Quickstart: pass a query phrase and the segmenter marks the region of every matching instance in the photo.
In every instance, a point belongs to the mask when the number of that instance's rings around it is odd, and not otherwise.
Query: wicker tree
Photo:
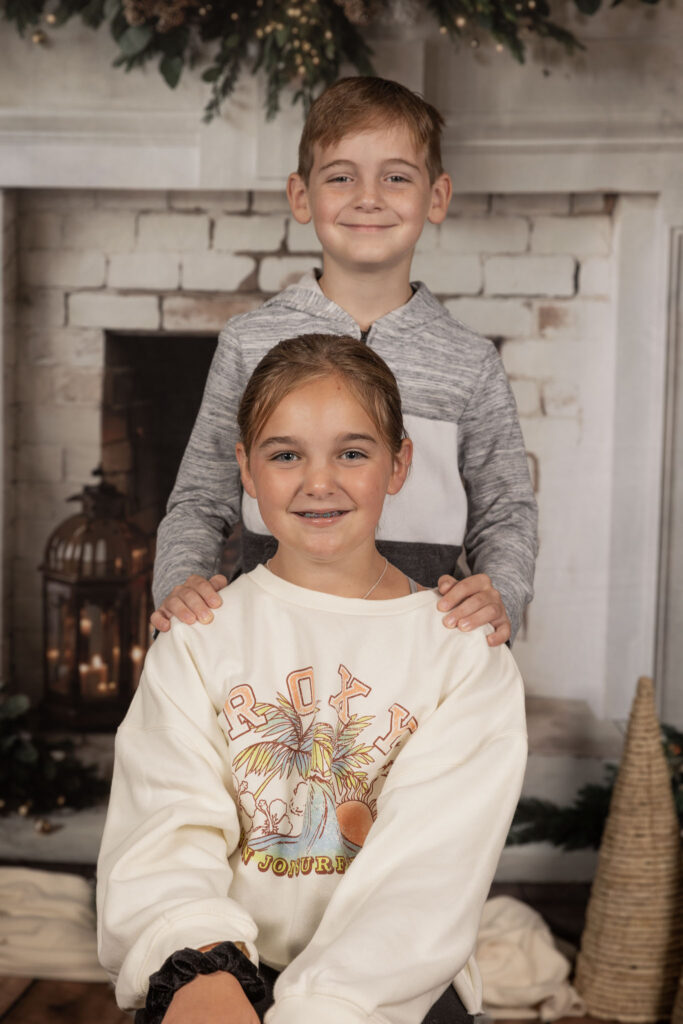
[[[640,679],[631,712],[623,754],[604,831],[577,964],[576,985],[592,1016],[626,1022],[647,1022],[670,1018],[683,959],[683,903],[679,825],[672,794],[670,772],[661,746],[660,729],[655,710],[653,681],[644,677]]]

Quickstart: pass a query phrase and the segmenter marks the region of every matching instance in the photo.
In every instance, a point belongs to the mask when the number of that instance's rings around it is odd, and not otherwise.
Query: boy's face
[[[323,248],[326,272],[331,262],[349,272],[397,269],[409,271],[413,250],[426,222],[439,223],[445,218],[452,191],[450,179],[445,173],[430,184],[424,149],[417,146],[407,125],[397,124],[386,128],[362,130],[326,147],[315,146],[312,170],[307,185],[298,174],[290,175],[287,191],[293,214],[300,224],[312,221]]]

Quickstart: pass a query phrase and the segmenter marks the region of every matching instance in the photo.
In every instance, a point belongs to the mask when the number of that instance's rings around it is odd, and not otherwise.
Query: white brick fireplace
[[[515,651],[533,695],[586,699],[599,716],[624,717],[637,675],[662,669],[661,701],[667,720],[683,720],[683,700],[674,684],[674,639],[683,613],[673,565],[683,562],[677,522],[683,499],[675,466],[681,455],[680,390],[675,388],[683,296],[679,247],[683,228],[682,136],[679,125],[663,107],[676,71],[649,72],[649,92],[636,112],[618,108],[616,78],[627,79],[633,17],[615,13],[625,51],[618,72],[603,61],[615,39],[597,32],[590,55],[570,65],[573,94],[557,69],[546,84],[547,54],[540,52],[527,70],[492,64],[498,56],[453,58],[440,42],[426,39],[411,49],[411,74],[401,73],[407,45],[397,38],[381,47],[380,70],[421,89],[448,114],[446,156],[458,193],[444,225],[426,230],[415,258],[414,277],[425,280],[456,316],[496,340],[515,392],[540,507],[541,541],[535,599]],[[292,162],[293,114],[264,127],[253,82],[246,84],[222,125],[198,126],[201,97],[192,83],[174,97],[150,77],[107,72],[111,103],[95,89],[87,107],[75,100],[73,67],[57,103],[39,83],[55,54],[33,52],[1,26],[1,45],[14,56],[0,73],[0,85],[13,86],[22,56],[37,77],[28,104],[9,88],[9,104],[0,113],[0,171],[3,269],[0,331],[5,371],[3,402],[3,661],[12,685],[38,698],[41,686],[41,605],[39,565],[47,535],[72,509],[64,500],[81,488],[102,457],[102,397],[107,335],[133,332],[153,338],[154,359],[164,364],[170,335],[199,346],[233,314],[253,307],[319,259],[314,235],[291,221],[280,187]],[[93,36],[73,27],[71,41],[85,79],[92,73]],[[123,444],[109,465],[114,478],[125,486],[128,448]],[[652,46],[663,46],[667,32],[648,15]],[[548,91],[545,101],[528,100],[540,80]],[[681,14],[660,12],[680,32]],[[600,84],[603,108],[587,102]],[[133,92],[144,87],[145,103]]]

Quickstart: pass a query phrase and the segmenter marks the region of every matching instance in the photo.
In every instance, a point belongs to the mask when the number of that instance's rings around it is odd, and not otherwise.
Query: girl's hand
[[[217,591],[227,586],[227,577],[218,573],[208,580],[198,575],[192,575],[182,584],[175,587],[149,619],[153,627],[162,632],[170,630],[170,620],[174,615],[181,621],[187,624],[192,624],[198,621],[204,624],[210,623],[213,619],[212,609],[219,607],[223,603]]]
[[[500,595],[487,574],[483,573],[470,576],[458,581],[447,574],[439,578],[438,587],[441,597],[437,605],[438,609],[449,613],[444,618],[444,625],[450,628],[457,627],[461,630],[467,631],[489,623],[494,627],[494,632],[487,637],[488,646],[494,647],[502,644],[509,640],[511,633],[511,626]]]
[[[176,992],[163,1019],[163,1024],[259,1024],[259,1018],[236,977],[224,971],[218,971],[211,974],[198,976]]]

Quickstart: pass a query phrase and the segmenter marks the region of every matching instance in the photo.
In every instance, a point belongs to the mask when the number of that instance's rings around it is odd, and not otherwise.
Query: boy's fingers
[[[200,576],[190,576],[183,587],[183,598],[197,614],[200,621],[204,621],[200,614],[202,605],[215,608],[222,604],[222,600],[216,591],[227,584],[222,582],[217,584],[213,581],[225,581],[224,575],[213,576],[210,581]],[[201,604],[196,601],[198,597]]]
[[[455,607],[468,597],[483,592],[491,593],[493,589],[490,578],[487,574],[481,573],[456,581],[452,577],[446,576],[440,577],[438,585],[442,596],[437,605],[438,610],[447,611]],[[448,580],[452,580],[450,588],[445,585]]]
[[[161,632],[164,632],[170,630],[170,622],[167,616],[160,610],[155,610],[150,617],[150,622],[153,627]]]
[[[204,624],[208,623],[213,620],[213,615],[203,596],[190,587],[184,586],[164,602],[164,608],[187,624],[192,624],[198,620]]]
[[[223,589],[229,584],[226,576],[222,574],[215,574],[210,578],[209,582],[216,592],[217,591]],[[218,598],[217,601],[216,607],[222,604],[222,599]]]
[[[457,611],[452,611],[450,615],[446,615],[444,621],[446,625],[451,627],[456,626],[462,630],[473,630],[488,623],[499,623],[501,619],[501,607],[491,601],[479,600],[477,595],[464,603]]]
[[[499,646],[505,643],[510,639],[511,631],[509,623],[505,622],[496,629],[487,638],[487,642],[490,647],[494,647]]]
[[[445,574],[439,578],[437,586],[440,593],[444,594],[454,586],[457,581],[451,575]]]

